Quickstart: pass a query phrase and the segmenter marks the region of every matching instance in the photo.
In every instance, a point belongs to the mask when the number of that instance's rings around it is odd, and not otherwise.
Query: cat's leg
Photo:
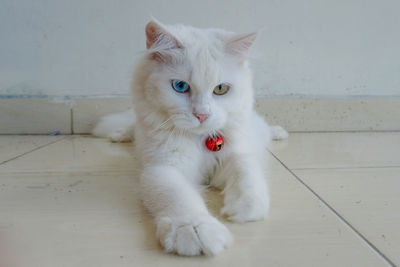
[[[198,255],[202,253],[209,255],[213,255],[219,253],[232,242],[232,237],[228,229],[214,217],[210,215],[198,189],[194,185],[187,181],[183,175],[175,168],[168,166],[150,166],[145,169],[142,175],[141,180],[142,199],[144,204],[154,217],[157,229],[157,236],[165,251],[188,256]]]
[[[286,132],[282,127],[271,127],[255,112],[252,113],[251,119],[241,123],[241,127],[231,132],[234,134],[230,135],[232,152],[224,165],[219,184],[224,188],[224,206],[221,212],[229,217],[229,219],[236,222],[242,222],[259,220],[268,214],[269,208],[269,195],[267,185],[268,155],[266,149],[271,137],[276,138],[279,133],[283,138]]]
[[[236,222],[242,222],[260,220],[268,214],[269,208],[269,197],[264,169],[261,164],[267,164],[259,158],[253,155],[245,154],[240,155],[236,154],[230,159],[232,160],[228,165],[228,167],[232,168],[232,174],[228,177],[224,191],[224,206],[221,211],[221,213],[227,216],[229,220]]]

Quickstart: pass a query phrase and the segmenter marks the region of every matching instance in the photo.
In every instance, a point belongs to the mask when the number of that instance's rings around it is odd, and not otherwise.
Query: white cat
[[[136,68],[132,84],[134,110],[105,117],[93,131],[94,135],[108,137],[115,141],[130,141],[134,135],[136,148],[140,157],[142,170],[140,179],[143,204],[154,217],[157,230],[156,234],[165,250],[182,255],[217,254],[232,243],[232,235],[224,225],[210,214],[201,195],[202,185],[207,184],[221,189],[224,195],[224,206],[221,211],[230,221],[243,222],[262,219],[269,211],[269,197],[266,181],[266,147],[271,137],[282,139],[287,137],[287,132],[279,126],[269,127],[253,109],[253,97],[252,78],[247,59],[248,51],[256,37],[254,33],[242,35],[217,29],[200,29],[180,25],[168,26],[152,21],[146,25],[147,52]],[[219,151],[211,151],[206,145],[206,138],[219,136],[225,143]]]

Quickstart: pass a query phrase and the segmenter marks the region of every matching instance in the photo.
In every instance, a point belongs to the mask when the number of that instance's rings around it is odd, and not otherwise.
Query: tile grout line
[[[317,133],[315,134],[322,133],[320,134],[331,133],[400,133],[400,130],[394,129],[393,130],[389,129],[390,130],[332,130],[320,131],[312,130],[306,131],[308,130],[300,131],[295,131],[297,130],[292,131],[288,131],[289,133],[300,134]]]
[[[391,168],[400,168],[400,165],[389,165],[385,166],[365,166],[339,167],[311,167],[295,168],[291,168],[291,170],[300,170],[298,171],[305,170],[331,170],[335,169],[342,170],[361,169],[373,169],[378,168],[376,169]]]
[[[73,117],[74,119],[73,112],[73,108],[70,108],[70,134],[73,135],[74,133],[74,122]]]
[[[368,246],[385,260],[390,266],[395,267],[397,266],[384,254],[353,226],[328,203],[308,185],[301,179],[273,153],[268,149],[268,150],[275,159],[279,161],[284,168],[292,174],[295,178],[299,182],[305,187],[316,197],[334,213],[340,220],[358,235],[358,237],[362,239]]]
[[[2,165],[9,162],[24,156],[25,155],[29,154],[40,149],[52,144],[56,143],[68,137],[66,136],[64,137],[49,143],[47,143],[43,145],[37,147],[33,149],[23,153],[10,159],[6,160],[2,162],[0,162],[0,165]]]

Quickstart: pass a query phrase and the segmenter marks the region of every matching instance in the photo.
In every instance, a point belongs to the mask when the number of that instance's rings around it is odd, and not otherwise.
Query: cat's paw
[[[225,199],[225,204],[221,211],[222,214],[228,217],[229,220],[240,223],[251,221],[255,221],[263,219],[267,215],[269,211],[269,199],[267,195],[259,194],[261,195],[253,194],[244,194],[237,198],[227,197]]]
[[[270,126],[270,130],[272,139],[275,140],[282,140],[287,139],[289,134],[288,133],[285,129],[278,125],[274,125],[276,126]]]
[[[201,218],[193,220],[188,220],[172,219],[168,217],[161,218],[157,225],[157,235],[165,251],[171,253],[177,253],[178,255],[189,256],[193,256],[203,254],[210,255],[214,255],[219,253],[230,245],[233,240],[232,236],[227,227],[211,216],[207,219]]]

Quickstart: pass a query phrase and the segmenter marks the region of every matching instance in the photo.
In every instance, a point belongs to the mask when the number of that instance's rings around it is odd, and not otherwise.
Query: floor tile
[[[0,135],[0,164],[6,161],[37,148],[61,139],[63,136],[16,136]]]
[[[272,200],[271,213],[266,220],[252,223],[236,224],[225,222],[234,235],[235,241],[232,247],[215,257],[200,257],[188,258],[165,254],[159,246],[154,234],[155,229],[150,217],[142,207],[139,198],[137,172],[134,166],[134,156],[126,145],[110,144],[107,140],[84,137],[76,137],[64,140],[4,165],[12,167],[0,170],[0,235],[4,241],[2,249],[4,256],[0,258],[16,265],[33,267],[62,266],[117,266],[214,266],[387,266],[386,262],[289,173],[277,160],[271,158],[270,181]],[[222,203],[221,194],[213,190],[206,194],[207,202],[212,212],[217,215]],[[15,167],[21,166],[22,171]]]
[[[29,154],[23,157],[14,160],[6,164],[0,166],[0,172],[9,171],[29,172],[36,171],[54,172],[93,171],[122,170],[133,170],[137,168],[132,165],[135,162],[133,153],[132,144],[128,143],[112,143],[100,138],[86,137],[70,136],[54,144],[47,146],[33,154]]]
[[[390,259],[400,266],[400,168],[368,168],[366,169],[312,170],[295,170],[296,174],[337,211],[352,225]]]
[[[336,168],[359,167],[368,167],[373,166],[377,167],[390,166],[400,166],[400,132],[384,133],[294,133],[290,134],[289,139],[282,142],[276,142],[271,145],[271,151],[286,165],[291,169],[304,168]]]

